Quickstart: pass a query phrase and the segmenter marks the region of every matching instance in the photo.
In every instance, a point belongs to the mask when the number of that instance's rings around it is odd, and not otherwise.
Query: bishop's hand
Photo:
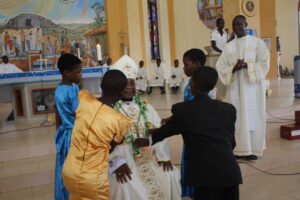
[[[122,183],[127,183],[130,179],[131,181],[131,175],[132,173],[128,165],[127,164],[127,163],[124,164],[119,167],[119,168],[114,171],[115,174],[116,172],[116,176],[117,182],[124,184]]]
[[[133,143],[134,146],[141,147],[147,147],[151,144],[148,143],[150,143],[148,138],[137,138]]]
[[[172,171],[173,169],[173,165],[171,161],[158,161],[158,165],[163,167],[163,169],[165,172],[168,171]]]

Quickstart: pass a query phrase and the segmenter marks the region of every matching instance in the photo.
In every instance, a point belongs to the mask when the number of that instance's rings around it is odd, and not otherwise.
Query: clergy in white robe
[[[266,97],[264,80],[269,70],[269,51],[263,41],[253,36],[246,35],[245,30],[247,24],[245,16],[236,16],[233,22],[233,29],[237,37],[226,45],[216,65],[220,80],[227,86],[226,93],[226,100],[234,105],[237,110],[236,133],[236,147],[234,150],[235,155],[244,157],[249,160],[256,160],[258,156],[262,156],[265,148],[266,116]]]
[[[124,143],[115,147],[114,151],[110,153],[109,170],[110,192],[110,200],[181,200],[181,195],[180,178],[179,171],[172,165],[167,144],[167,139],[149,148],[150,142],[147,135],[147,130],[160,126],[160,118],[154,108],[144,100],[141,100],[139,96],[135,95],[135,81],[137,73],[132,73],[134,70],[134,65],[130,65],[130,62],[114,64],[113,69],[119,69],[128,77],[128,83],[123,93],[123,99],[115,105],[115,109],[132,119],[133,122],[128,132],[125,136]],[[128,174],[131,178],[130,180],[125,174]],[[125,182],[124,177],[128,178]]]
[[[164,68],[162,64],[161,63],[161,59],[157,59],[156,65],[155,65],[153,69],[153,73],[151,78],[149,82],[149,89],[148,93],[149,95],[152,91],[152,88],[155,87],[160,87],[161,93],[162,94],[166,93],[165,92],[164,85],[165,78],[164,77]]]
[[[182,70],[179,66],[179,62],[177,59],[174,61],[174,65],[175,66],[171,67],[171,75],[168,81],[170,87],[173,91],[177,91],[179,88],[182,82],[182,75],[183,71]]]
[[[148,86],[147,79],[147,74],[146,70],[144,66],[144,62],[142,61],[140,61],[139,64],[138,74],[136,80],[136,90],[141,92],[142,93],[146,92]]]
[[[2,60],[3,62],[4,63],[0,64],[0,74],[18,73],[24,72],[22,70],[15,65],[10,63],[9,62],[9,58],[6,56],[2,56]],[[13,91],[11,85],[0,85],[0,103],[12,103],[13,99]]]

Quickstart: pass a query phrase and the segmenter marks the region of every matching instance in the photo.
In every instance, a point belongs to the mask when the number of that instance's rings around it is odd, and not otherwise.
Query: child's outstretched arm
[[[152,145],[163,140],[168,137],[175,135],[177,135],[183,132],[182,123],[181,117],[179,112],[176,108],[176,105],[172,107],[172,112],[173,114],[165,124],[156,130],[150,131],[150,134],[152,134]]]

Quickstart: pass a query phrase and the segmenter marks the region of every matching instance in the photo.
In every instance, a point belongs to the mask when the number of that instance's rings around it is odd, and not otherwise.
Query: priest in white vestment
[[[121,62],[114,64],[113,69],[120,69],[128,78],[128,83],[124,91],[124,98],[115,105],[115,109],[134,120],[128,132],[125,136],[124,143],[116,147],[110,155],[110,167],[109,171],[110,191],[110,200],[181,200],[181,195],[180,178],[179,171],[172,165],[166,139],[150,148],[149,146],[150,142],[146,133],[149,129],[160,126],[160,118],[154,108],[144,100],[141,100],[139,96],[135,95],[135,81],[137,74],[137,68],[133,60],[128,56],[120,58]]]
[[[161,93],[162,94],[166,93],[165,92],[164,83],[165,80],[164,75],[164,68],[161,63],[161,59],[157,59],[156,62],[156,66],[154,66],[153,73],[151,78],[149,82],[149,89],[148,94],[151,94],[152,92],[152,88],[155,87],[160,87]]]
[[[169,85],[173,92],[177,92],[178,91],[180,86],[182,82],[182,75],[183,71],[182,70],[179,66],[179,62],[178,59],[175,59],[174,61],[174,65],[175,66],[171,67],[171,76],[168,81]]]
[[[247,35],[245,30],[247,25],[246,18],[240,15],[235,17],[232,24],[234,33],[237,37],[226,45],[216,65],[217,70],[221,81],[227,86],[226,95],[226,99],[235,106],[237,110],[236,133],[235,135],[237,144],[234,152],[237,157],[249,160],[256,160],[258,156],[262,156],[265,148],[266,118],[266,92],[264,82],[269,69],[269,60],[270,58],[268,49],[263,41],[255,37]]]
[[[9,62],[9,58],[6,56],[2,56],[2,60],[3,62],[4,63],[0,64],[0,74],[18,73],[24,72],[22,70],[15,65],[10,63]],[[7,103],[9,104],[13,102],[13,90],[11,86],[12,85],[0,85],[0,104],[5,103],[5,104]],[[13,116],[13,113],[11,113],[10,116]],[[8,105],[4,105],[2,106],[6,106]]]
[[[147,74],[146,70],[144,66],[144,61],[140,61],[139,64],[138,74],[136,80],[136,90],[143,94],[144,93],[146,92],[148,86],[147,79]]]

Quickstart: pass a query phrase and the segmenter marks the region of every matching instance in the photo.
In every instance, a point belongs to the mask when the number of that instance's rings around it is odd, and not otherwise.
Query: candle
[[[40,60],[39,58],[40,67],[41,72],[42,70],[42,55],[40,53]]]
[[[80,49],[78,47],[78,57],[80,60]]]
[[[126,46],[124,46],[124,55],[128,55],[128,47]]]
[[[102,45],[98,44],[96,46],[97,53],[97,57],[98,61],[101,61],[102,59],[101,46]]]

